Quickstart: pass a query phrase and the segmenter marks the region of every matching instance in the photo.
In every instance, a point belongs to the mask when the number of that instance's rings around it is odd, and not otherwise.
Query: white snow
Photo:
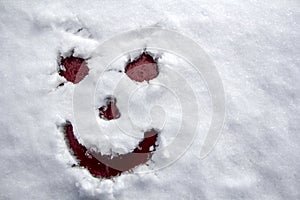
[[[169,0],[155,1],[92,1],[78,2],[72,0],[60,1],[15,1],[1,0],[0,5],[0,38],[1,50],[0,69],[1,91],[0,96],[1,132],[0,199],[192,199],[299,199],[300,139],[299,134],[300,107],[299,60],[300,4],[298,0],[250,1],[235,0],[231,1],[211,0],[173,1]],[[72,102],[73,93],[75,86],[69,82],[62,87],[56,88],[64,79],[57,74],[57,59],[60,52],[64,55],[74,48],[75,54],[89,59],[89,68],[98,68],[94,52],[101,43],[122,32],[148,26],[158,26],[174,30],[195,40],[210,57],[217,69],[223,82],[226,98],[226,117],[222,134],[212,152],[204,159],[200,159],[200,149],[210,122],[211,108],[207,89],[204,82],[187,69],[183,74],[197,89],[196,94],[201,106],[199,115],[202,116],[198,134],[192,145],[183,156],[165,168],[147,173],[126,173],[112,180],[103,180],[94,178],[84,169],[70,167],[75,161],[66,148],[63,136],[57,127],[67,119],[74,121]],[[170,91],[158,84],[175,82],[165,69],[171,68],[174,74],[180,65],[189,70],[187,62],[169,53],[162,53],[160,61],[161,73],[150,87],[146,83],[136,84],[113,70],[102,75],[108,79],[113,76],[122,80],[115,95],[126,93],[126,88],[141,86],[132,97],[132,104],[139,104],[139,109],[131,111],[127,114],[136,124],[132,126],[122,126],[122,118],[111,123],[98,120],[99,126],[108,131],[99,135],[79,134],[80,140],[90,146],[94,146],[108,153],[110,149],[119,153],[127,152],[138,143],[144,130],[153,125],[164,126],[166,131],[161,136],[159,141],[162,146],[167,145],[172,141],[173,131],[181,118],[179,110],[183,108]],[[148,164],[137,168],[134,172],[144,172],[152,169],[172,153],[167,151],[154,157]],[[103,87],[98,87],[95,97],[95,107],[99,106],[103,100],[103,94],[108,94],[117,82],[111,81]],[[137,100],[143,99],[147,102],[158,90],[160,94],[150,110]],[[126,116],[127,103],[119,97],[121,115]],[[127,61],[127,56],[120,57],[110,67],[120,66]],[[122,128],[132,130],[132,136],[118,134],[120,123]],[[151,121],[151,116],[155,116],[162,120]],[[165,105],[165,110],[161,110],[160,104]],[[181,87],[180,82],[174,86]],[[165,124],[160,123],[165,119]]]
[[[206,133],[211,119],[210,112],[211,108],[209,94],[204,82],[192,67],[181,58],[166,52],[160,54],[155,57],[161,57],[158,62],[160,72],[158,77],[148,83],[146,82],[140,83],[133,81],[124,73],[118,73],[119,70],[124,71],[128,57],[124,56],[118,59],[106,68],[103,66],[103,72],[100,77],[95,76],[99,80],[95,90],[95,117],[99,125],[98,131],[93,130],[93,127],[85,127],[84,132],[79,135],[87,146],[101,147],[101,152],[105,154],[113,153],[126,153],[131,151],[143,137],[145,132],[153,128],[161,130],[160,141],[161,150],[173,142],[180,130],[183,118],[185,118],[188,124],[200,121],[196,119],[192,120],[183,116],[182,109],[188,109],[186,103],[194,105],[192,111],[200,115],[198,119],[201,119],[202,128],[199,132]],[[121,118],[110,121],[106,121],[98,117],[98,108],[105,104],[104,99],[110,95],[114,95],[117,100],[117,106],[121,113]],[[187,87],[182,80],[186,80],[195,90],[193,93],[199,97],[197,102],[191,102],[191,97],[187,88],[183,94],[178,88]],[[102,67],[92,58],[90,64],[91,69]],[[132,51],[133,56],[138,54]],[[197,105],[201,108],[197,111]],[[185,100],[181,101],[182,97]]]

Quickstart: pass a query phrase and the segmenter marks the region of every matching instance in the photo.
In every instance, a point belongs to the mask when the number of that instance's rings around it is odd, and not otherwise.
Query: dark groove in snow
[[[87,63],[85,59],[77,57],[74,57],[73,55],[65,58],[61,58],[61,62],[60,63],[61,67],[60,67],[58,72],[59,74],[60,75],[66,78],[66,80],[75,84],[81,82],[79,81],[83,80],[86,75],[88,75],[89,69],[87,65]]]
[[[77,158],[79,166],[86,168],[92,175],[96,177],[109,178],[120,175],[123,172],[128,171],[132,171],[132,169],[139,165],[144,164],[151,158],[153,151],[155,151],[157,146],[156,144],[159,131],[152,129],[144,133],[144,137],[142,141],[140,141],[137,147],[130,153],[119,155],[113,157],[110,155],[103,155],[100,153],[89,150],[83,145],[78,141],[74,134],[72,125],[68,120],[64,125],[64,132],[67,144],[75,157]],[[114,169],[112,166],[118,166],[118,169]],[[153,149],[151,150],[151,146]]]
[[[103,106],[99,108],[99,114],[100,118],[107,120],[111,120],[116,119],[120,117],[120,113],[118,107],[116,106],[116,102],[117,102],[116,98],[112,96],[107,96],[105,100],[106,105]]]
[[[157,60],[156,60],[149,54],[145,52],[143,52],[138,58],[131,62],[128,62],[125,68],[125,72],[129,78],[138,82],[148,81],[153,79],[157,77],[159,73],[158,69]]]

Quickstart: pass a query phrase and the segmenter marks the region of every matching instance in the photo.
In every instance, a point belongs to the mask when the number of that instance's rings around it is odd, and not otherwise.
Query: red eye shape
[[[138,58],[131,62],[128,62],[125,68],[125,72],[129,78],[138,82],[148,81],[153,79],[157,77],[159,73],[158,68],[157,62],[152,56],[145,52],[143,52]]]
[[[85,59],[72,56],[64,58],[61,59],[61,67],[62,65],[64,69],[60,68],[59,70],[59,74],[64,77],[66,78],[66,80],[71,82],[75,84],[78,83],[83,80],[86,75],[88,75],[89,69],[85,60]]]
[[[151,158],[153,151],[155,151],[157,146],[156,144],[159,132],[154,129],[152,129],[144,133],[144,137],[142,141],[140,141],[137,147],[130,153],[119,155],[113,157],[110,155],[102,155],[101,153],[95,152],[89,150],[83,145],[79,142],[75,136],[73,131],[73,127],[71,123],[67,121],[64,125],[64,131],[66,142],[73,154],[77,159],[79,165],[85,168],[95,177],[110,178],[117,176],[126,171],[131,171],[135,167],[139,165],[144,164]],[[117,165],[119,169],[115,169],[109,166],[115,166]],[[154,150],[149,150],[152,146]]]
[[[99,108],[99,114],[100,118],[107,120],[111,120],[116,119],[120,117],[120,113],[118,108],[116,104],[117,101],[115,97],[111,96],[107,96],[105,100],[106,105],[103,106]]]

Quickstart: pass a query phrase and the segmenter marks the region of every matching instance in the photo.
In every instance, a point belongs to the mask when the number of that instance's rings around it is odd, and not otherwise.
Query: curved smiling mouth
[[[97,152],[88,149],[78,141],[74,134],[73,127],[72,123],[68,121],[63,125],[66,142],[74,156],[77,158],[79,166],[86,168],[92,175],[96,177],[109,178],[119,175],[123,172],[130,171],[137,166],[144,164],[151,159],[152,153],[156,150],[157,144],[156,144],[159,132],[158,130],[152,129],[144,133],[144,137],[139,143],[137,147],[130,153],[117,155],[113,157],[110,155],[103,155],[99,152]]]

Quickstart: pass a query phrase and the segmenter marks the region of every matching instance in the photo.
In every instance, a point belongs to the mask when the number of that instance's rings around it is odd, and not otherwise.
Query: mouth
[[[107,178],[111,178],[119,175],[124,172],[129,171],[138,166],[144,164],[151,159],[153,153],[156,149],[157,145],[157,140],[159,132],[158,130],[152,129],[144,133],[144,137],[139,143],[133,150],[132,152],[125,154],[119,154],[115,156],[107,155],[103,155],[99,152],[94,151],[87,148],[79,142],[74,133],[73,126],[69,120],[63,126],[63,131],[65,136],[66,142],[71,152],[77,160],[79,166],[87,169],[92,175],[96,177]]]

